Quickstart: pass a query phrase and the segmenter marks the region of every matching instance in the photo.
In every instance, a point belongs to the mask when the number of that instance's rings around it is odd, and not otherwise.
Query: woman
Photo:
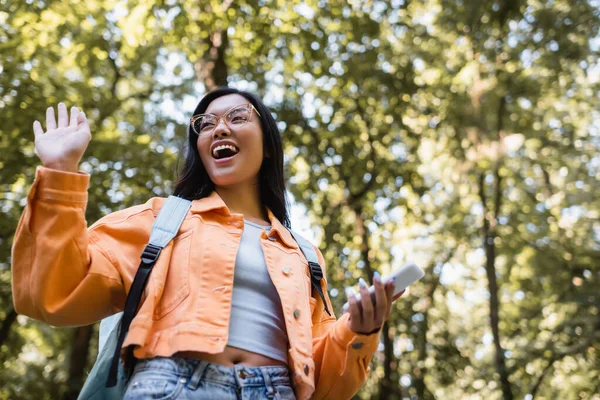
[[[138,313],[132,323],[122,349],[132,345],[137,362],[124,397],[128,399],[161,398],[203,399],[318,398],[344,399],[352,396],[367,379],[370,361],[378,345],[378,334],[391,309],[393,284],[383,285],[377,273],[374,281],[376,302],[372,300],[364,280],[360,280],[361,303],[351,294],[348,312],[337,321],[332,314],[325,279],[321,280],[326,305],[320,296],[312,296],[307,262],[287,228],[290,224],[286,205],[282,145],[276,123],[265,105],[253,94],[222,87],[206,95],[197,106],[189,126],[187,157],[174,194],[194,201],[174,241],[163,250],[151,274]],[[12,283],[15,308],[20,313],[59,326],[86,325],[122,310],[154,219],[165,199],[152,197],[147,203],[109,214],[88,228],[85,219],[89,175],[78,172],[78,165],[91,137],[85,114],[73,106],[69,119],[65,104],[58,105],[58,125],[52,108],[47,109],[45,134],[39,121],[34,122],[35,147],[44,167],[39,167],[16,233],[13,249]],[[321,266],[325,264],[322,255],[316,248]]]

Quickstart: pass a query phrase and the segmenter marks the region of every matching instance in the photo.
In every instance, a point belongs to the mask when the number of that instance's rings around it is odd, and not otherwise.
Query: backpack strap
[[[326,311],[330,316],[332,315],[328,307],[321,285],[321,281],[323,278],[323,274],[322,269],[319,263],[317,254],[311,243],[296,232],[290,229],[288,229],[296,241],[308,262],[309,267],[311,284],[312,288],[318,292],[323,302]]]
[[[107,380],[106,387],[112,387],[116,385],[121,349],[131,323],[136,314],[141,297],[152,269],[161,251],[176,235],[191,205],[190,201],[174,196],[169,196],[165,202],[153,224],[149,242],[143,251],[141,257],[141,262],[135,276],[126,300],[118,337],[117,345],[114,352]],[[131,370],[133,363],[133,351],[131,347],[126,353],[126,364]]]

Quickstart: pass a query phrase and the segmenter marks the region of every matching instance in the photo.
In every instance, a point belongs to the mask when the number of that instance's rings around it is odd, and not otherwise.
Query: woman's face
[[[212,182],[218,187],[230,187],[245,183],[258,184],[258,174],[263,161],[263,134],[259,117],[255,110],[251,110],[250,121],[240,126],[235,125],[239,119],[234,118],[229,127],[222,118],[211,133],[202,133],[197,139],[197,148],[202,162]],[[221,117],[232,108],[250,103],[249,99],[237,94],[232,94],[217,98],[210,103],[205,113]]]

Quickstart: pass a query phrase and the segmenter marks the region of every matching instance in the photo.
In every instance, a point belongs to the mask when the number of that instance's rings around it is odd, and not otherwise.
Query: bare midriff
[[[227,345],[222,353],[214,354],[201,352],[187,351],[179,352],[175,354],[177,356],[198,359],[230,367],[239,364],[251,367],[274,366],[287,366],[287,364],[279,360],[277,360],[252,352]]]

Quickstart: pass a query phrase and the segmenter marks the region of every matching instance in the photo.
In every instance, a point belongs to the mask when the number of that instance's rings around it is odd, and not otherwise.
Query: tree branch
[[[596,341],[600,340],[600,332],[596,331],[593,335],[588,336],[587,340],[573,345],[567,348],[563,351],[553,354],[548,363],[536,381],[529,393],[532,397],[530,398],[533,400],[535,397],[541,385],[547,374],[556,362],[562,360],[564,357],[578,353],[583,350],[589,347],[594,345]],[[545,348],[552,348],[552,346],[548,346],[550,347]],[[599,325],[598,323],[595,325]]]

